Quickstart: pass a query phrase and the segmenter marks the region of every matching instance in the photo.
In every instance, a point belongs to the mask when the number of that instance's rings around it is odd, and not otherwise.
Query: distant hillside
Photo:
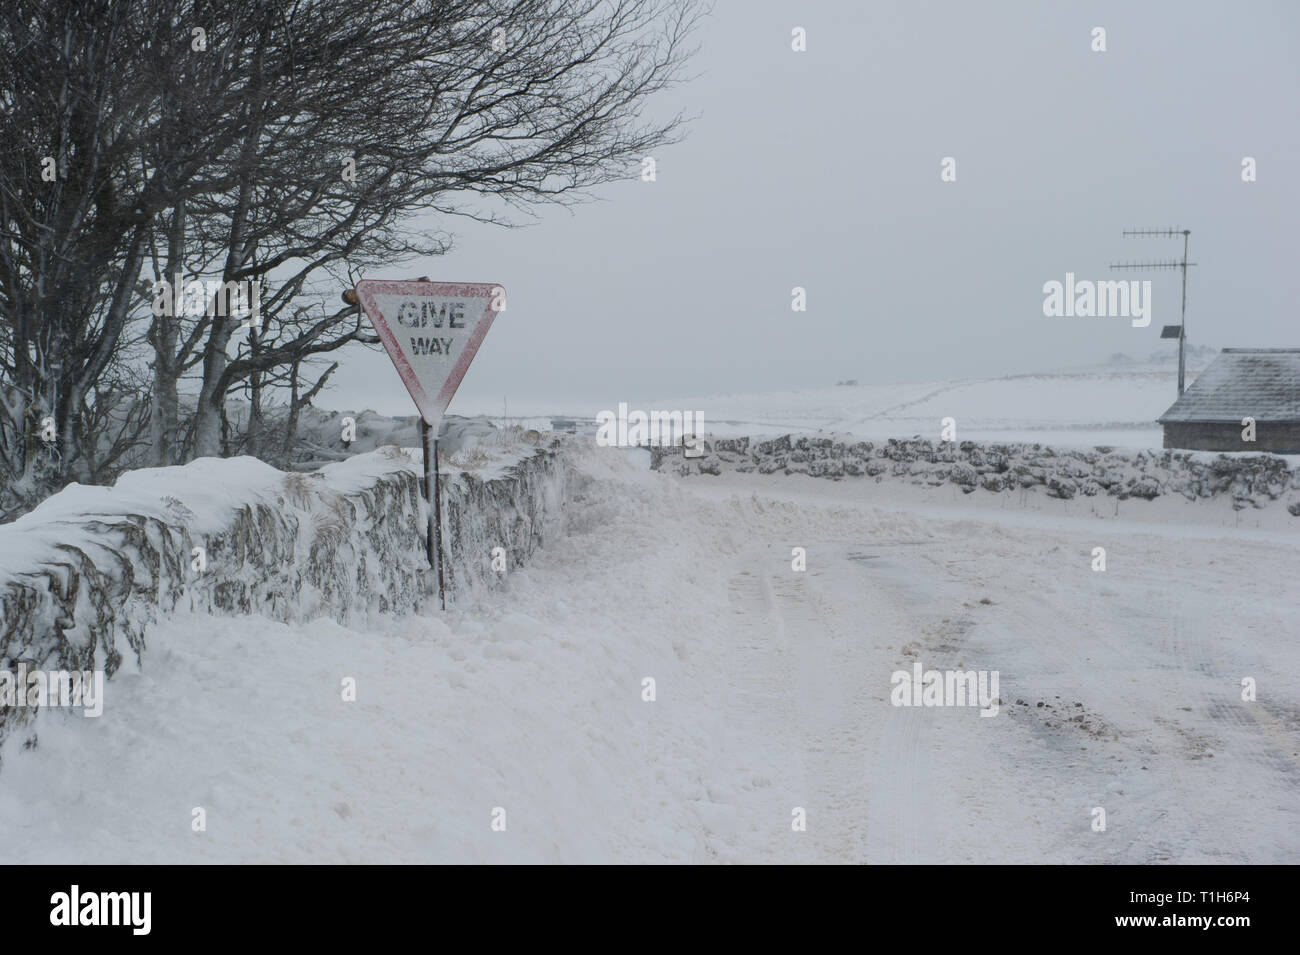
[[[625,401],[631,409],[696,411],[702,414],[709,433],[726,436],[829,432],[879,439],[893,437],[937,437],[943,417],[956,418],[959,439],[1034,442],[1066,446],[1106,445],[1130,448],[1159,448],[1163,436],[1156,420],[1177,398],[1177,350],[1171,347],[1141,359],[1117,353],[1105,364],[1061,371],[977,379],[877,385],[862,377],[858,383],[797,390],[636,400],[636,396],[612,395],[605,404],[552,403],[545,400],[510,400],[510,423],[543,431],[551,429],[553,419],[573,419],[580,430],[594,434],[596,413]],[[367,411],[357,414],[358,450],[369,450],[380,444],[419,445],[416,416],[388,417]],[[344,413],[313,410],[303,418],[303,430],[320,435],[322,446],[333,446]],[[1187,355],[1187,384],[1220,353],[1216,348],[1192,346]],[[469,401],[452,403],[455,409],[470,413],[488,410]],[[480,416],[474,420],[503,422],[500,413]]]

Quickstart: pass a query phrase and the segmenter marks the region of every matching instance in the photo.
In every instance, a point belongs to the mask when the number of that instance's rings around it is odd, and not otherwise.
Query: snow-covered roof
[[[1258,421],[1280,422],[1300,421],[1300,349],[1224,349],[1218,357],[1158,420],[1162,423],[1197,422],[1239,422],[1248,415]]]

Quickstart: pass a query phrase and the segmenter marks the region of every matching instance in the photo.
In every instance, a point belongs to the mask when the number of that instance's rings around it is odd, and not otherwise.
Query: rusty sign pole
[[[436,568],[439,596],[442,609],[446,609],[441,525],[440,488],[436,436],[428,422],[421,418],[421,429],[424,460],[424,484],[426,499],[428,503],[428,522],[426,537],[426,551],[431,570]]]

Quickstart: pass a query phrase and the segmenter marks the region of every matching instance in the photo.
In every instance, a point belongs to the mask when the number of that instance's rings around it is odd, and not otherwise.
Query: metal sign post
[[[438,432],[444,413],[498,312],[505,309],[505,292],[502,286],[488,283],[449,283],[422,279],[411,281],[363,280],[343,299],[350,304],[359,304],[371,322],[420,413],[424,469],[423,487],[429,510],[425,548],[431,571],[436,572],[441,606],[446,609],[445,556],[442,538],[441,497],[437,452]]]
[[[441,498],[437,451],[437,440],[429,423],[421,419],[421,428],[424,463],[424,488],[428,509],[428,522],[426,530],[426,551],[431,570],[436,568],[439,596],[442,609],[446,610],[445,585],[444,580],[441,513],[440,502]]]

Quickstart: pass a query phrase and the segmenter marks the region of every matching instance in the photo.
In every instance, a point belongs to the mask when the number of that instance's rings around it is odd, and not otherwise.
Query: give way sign
[[[505,291],[499,284],[415,281],[363,280],[356,284],[356,295],[424,420],[429,424],[435,437],[442,417],[497,313],[504,309]]]

